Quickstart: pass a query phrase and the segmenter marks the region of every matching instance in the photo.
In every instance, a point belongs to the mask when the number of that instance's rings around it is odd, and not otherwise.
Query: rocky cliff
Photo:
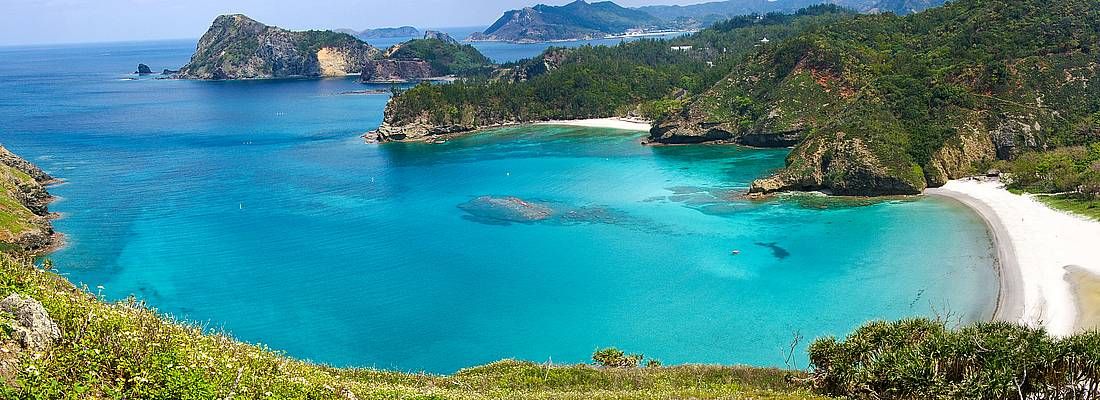
[[[427,61],[421,60],[405,60],[383,59],[381,60],[371,60],[366,64],[361,73],[361,81],[372,83],[404,82],[410,80],[425,79],[442,76],[443,74],[435,71]]]
[[[49,220],[51,216],[48,210],[48,205],[52,199],[44,187],[55,180],[37,167],[0,146],[0,250],[11,248],[32,252],[43,251],[54,245],[56,238]]]
[[[346,34],[327,31],[312,31],[296,32],[262,24],[243,15],[224,15],[216,18],[209,30],[203,35],[190,62],[180,70],[178,76],[187,79],[244,79],[335,76],[360,73],[365,65],[380,56],[380,51],[366,43]]]
[[[1100,103],[1090,100],[1100,96],[1099,60],[1093,47],[1098,33],[1085,27],[1092,16],[1100,16],[1097,2],[1074,0],[1055,4],[1031,0],[1015,4],[1011,10],[992,8],[982,1],[958,1],[911,16],[869,15],[816,29],[781,43],[763,45],[719,83],[655,124],[650,141],[661,143],[733,143],[760,146],[787,146],[796,143],[784,170],[752,184],[752,193],[768,193],[787,190],[821,190],[850,195],[913,194],[975,172],[995,159],[1010,159],[1021,152],[1100,140],[1100,134],[1087,128],[1100,110]],[[1050,35],[1046,21],[1061,20],[1066,30]],[[984,43],[973,51],[959,49],[959,42]]]

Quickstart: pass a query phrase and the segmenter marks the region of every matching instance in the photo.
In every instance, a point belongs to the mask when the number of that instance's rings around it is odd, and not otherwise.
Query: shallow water
[[[755,203],[739,197],[752,179],[782,166],[786,151],[714,146],[643,147],[640,132],[546,126],[504,129],[439,144],[366,145],[357,136],[380,123],[386,95],[345,95],[364,86],[347,79],[253,82],[119,81],[140,61],[154,66],[186,63],[191,43],[149,43],[0,49],[0,141],[69,182],[52,190],[63,199],[52,207],[66,215],[55,226],[69,237],[69,246],[53,256],[61,272],[117,300],[134,293],[165,312],[227,330],[241,339],[265,343],[294,356],[334,364],[446,372],[507,357],[583,363],[596,347],[611,345],[673,363],[739,363],[782,366],[793,332],[809,337],[844,334],[868,319],[951,313],[967,320],[989,318],[997,285],[985,224],[957,203],[932,199],[856,204],[800,198]],[[796,361],[805,367],[804,350]]]

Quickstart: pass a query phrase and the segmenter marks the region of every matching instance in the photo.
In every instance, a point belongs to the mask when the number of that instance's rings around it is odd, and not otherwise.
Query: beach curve
[[[1053,209],[1029,196],[1012,194],[997,180],[965,179],[949,181],[944,187],[925,190],[925,194],[953,199],[971,208],[987,223],[996,250],[1000,289],[994,319],[1045,328],[1051,334],[1064,336],[1089,327],[1081,327],[1077,295],[1071,280],[1067,279],[1070,267],[1095,274],[1100,272],[1100,223]]]

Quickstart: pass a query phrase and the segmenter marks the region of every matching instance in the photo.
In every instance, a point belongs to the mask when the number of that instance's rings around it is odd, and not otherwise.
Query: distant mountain
[[[773,12],[791,13],[806,7],[819,4],[834,4],[865,13],[880,13],[889,12],[900,15],[904,15],[943,5],[946,0],[727,0],[683,6],[671,5],[644,6],[636,9],[669,22],[674,22],[682,26],[694,26],[705,27],[715,22],[739,15],[762,14]]]
[[[870,9],[862,11],[869,12],[890,12],[899,15],[905,15],[925,10],[930,8],[942,6],[947,1],[943,0],[882,0],[875,5]]]
[[[582,0],[578,0],[563,6],[550,6],[542,4],[518,10],[508,11],[484,32],[472,34],[469,39],[479,41],[537,42],[561,40],[587,39],[622,33],[635,28],[655,28],[665,26],[665,22],[643,11],[622,7],[610,1],[588,3]]]
[[[337,29],[336,32],[342,33],[346,33],[361,39],[397,38],[408,37],[416,37],[421,35],[417,28],[410,26],[404,26],[400,27],[367,29],[361,31],[357,31],[352,29]]]

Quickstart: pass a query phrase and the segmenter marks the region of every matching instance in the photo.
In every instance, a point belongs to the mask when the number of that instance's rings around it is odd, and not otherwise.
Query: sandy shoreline
[[[640,131],[644,131],[648,132],[651,128],[651,122],[638,119],[616,118],[599,118],[597,119],[567,120],[556,120],[535,122],[534,125],[558,125],[616,129]]]
[[[998,182],[971,180],[957,180],[946,183],[945,187],[927,190],[925,194],[952,198],[975,210],[988,224],[997,252],[1001,288],[994,319],[1045,327],[1051,334],[1068,335],[1083,328],[1080,298],[1075,289],[1081,273],[1095,275],[1100,274],[1100,223],[1052,209],[1031,197],[1010,193]]]

